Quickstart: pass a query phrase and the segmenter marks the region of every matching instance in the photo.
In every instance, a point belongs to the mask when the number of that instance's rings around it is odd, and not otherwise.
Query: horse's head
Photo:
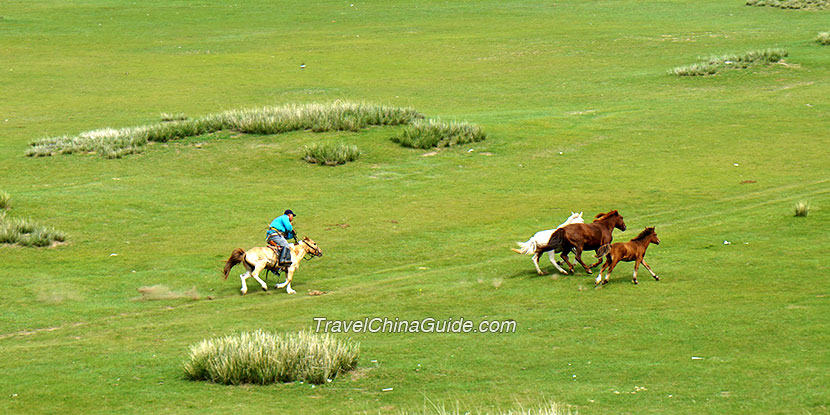
[[[567,223],[571,224],[572,223],[584,223],[584,220],[582,216],[582,212],[576,213],[577,212],[572,212],[571,216],[567,219]]]
[[[304,237],[301,242],[306,245],[310,254],[316,256],[323,256],[322,250],[317,246],[316,242],[307,237]]]
[[[655,231],[654,232],[654,227],[650,227],[652,234],[650,242],[655,244],[658,245],[660,244],[660,241]]]
[[[613,210],[607,213],[601,213],[596,216],[593,222],[603,222],[607,221],[614,227],[622,231],[626,231],[626,226],[622,217],[617,210]]]

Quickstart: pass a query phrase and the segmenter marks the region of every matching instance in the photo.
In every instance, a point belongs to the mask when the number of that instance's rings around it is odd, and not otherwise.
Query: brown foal
[[[644,257],[649,244],[652,243],[659,245],[660,241],[655,231],[655,227],[646,227],[639,235],[628,242],[622,243],[607,244],[597,249],[596,257],[599,258],[606,255],[606,260],[599,272],[599,276],[596,278],[595,285],[599,284],[602,278],[603,271],[608,270],[604,279],[603,284],[607,284],[611,273],[619,261],[631,262],[636,260],[633,273],[633,283],[638,285],[637,274],[641,262],[651,274],[655,280],[659,281],[659,277],[654,273],[649,265],[644,261]]]

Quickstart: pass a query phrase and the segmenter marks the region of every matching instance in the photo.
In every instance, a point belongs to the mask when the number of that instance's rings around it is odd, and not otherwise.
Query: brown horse
[[[626,227],[623,218],[616,209],[606,213],[599,213],[591,224],[571,224],[554,231],[546,247],[555,252],[561,252],[560,256],[569,267],[569,272],[573,275],[574,265],[568,260],[568,254],[573,250],[577,261],[583,266],[588,274],[592,273],[591,269],[602,263],[602,259],[589,267],[582,261],[581,256],[583,250],[597,250],[601,245],[609,244],[612,240],[612,232],[614,228],[625,231]]]
[[[618,262],[623,261],[627,262],[636,261],[634,266],[633,279],[634,284],[638,284],[637,277],[638,269],[641,262],[651,274],[655,280],[659,281],[659,277],[654,273],[650,267],[643,259],[649,244],[652,243],[659,245],[660,241],[655,231],[654,227],[647,227],[636,237],[625,243],[616,243],[609,245],[604,245],[597,250],[597,259],[606,256],[606,262],[602,267],[596,280],[594,285],[598,285],[602,277],[603,271],[608,270],[603,284],[608,283],[610,275]]]
[[[308,253],[313,256],[323,256],[322,251],[312,239],[305,237],[298,243],[290,247],[292,261],[290,265],[277,267],[277,255],[274,250],[269,247],[255,247],[245,251],[240,248],[234,250],[224,266],[224,277],[227,278],[232,267],[242,262],[247,272],[240,275],[242,285],[241,292],[244,296],[247,292],[246,278],[252,277],[260,284],[263,290],[267,291],[267,284],[259,277],[259,273],[266,268],[272,270],[282,270],[286,272],[286,281],[275,286],[276,289],[286,287],[287,294],[293,294],[297,292],[291,288],[294,273],[299,267],[300,263]]]

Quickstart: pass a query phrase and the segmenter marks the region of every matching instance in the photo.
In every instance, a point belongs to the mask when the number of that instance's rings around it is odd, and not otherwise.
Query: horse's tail
[[[564,228],[559,228],[554,231],[549,240],[547,244],[549,249],[555,252],[561,252],[565,241],[563,236],[564,232]]]
[[[240,263],[244,259],[245,251],[240,248],[236,248],[231,254],[229,258],[226,262],[224,268],[224,279],[226,280],[232,267]]]
[[[525,254],[529,255],[535,252],[537,248],[537,244],[536,239],[532,238],[526,242],[516,242],[520,247],[520,249],[513,248],[512,250],[517,253],[521,254]]]
[[[610,244],[605,244],[601,246],[596,250],[595,258],[601,258],[610,252],[611,246],[610,248]]]

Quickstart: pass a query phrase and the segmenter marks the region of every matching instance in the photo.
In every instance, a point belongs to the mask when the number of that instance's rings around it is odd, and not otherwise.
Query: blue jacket
[[[278,230],[284,234],[286,239],[295,237],[293,228],[291,223],[287,215],[283,215],[274,219],[269,226],[269,230],[267,232],[267,236],[269,236],[275,232],[274,229]]]

